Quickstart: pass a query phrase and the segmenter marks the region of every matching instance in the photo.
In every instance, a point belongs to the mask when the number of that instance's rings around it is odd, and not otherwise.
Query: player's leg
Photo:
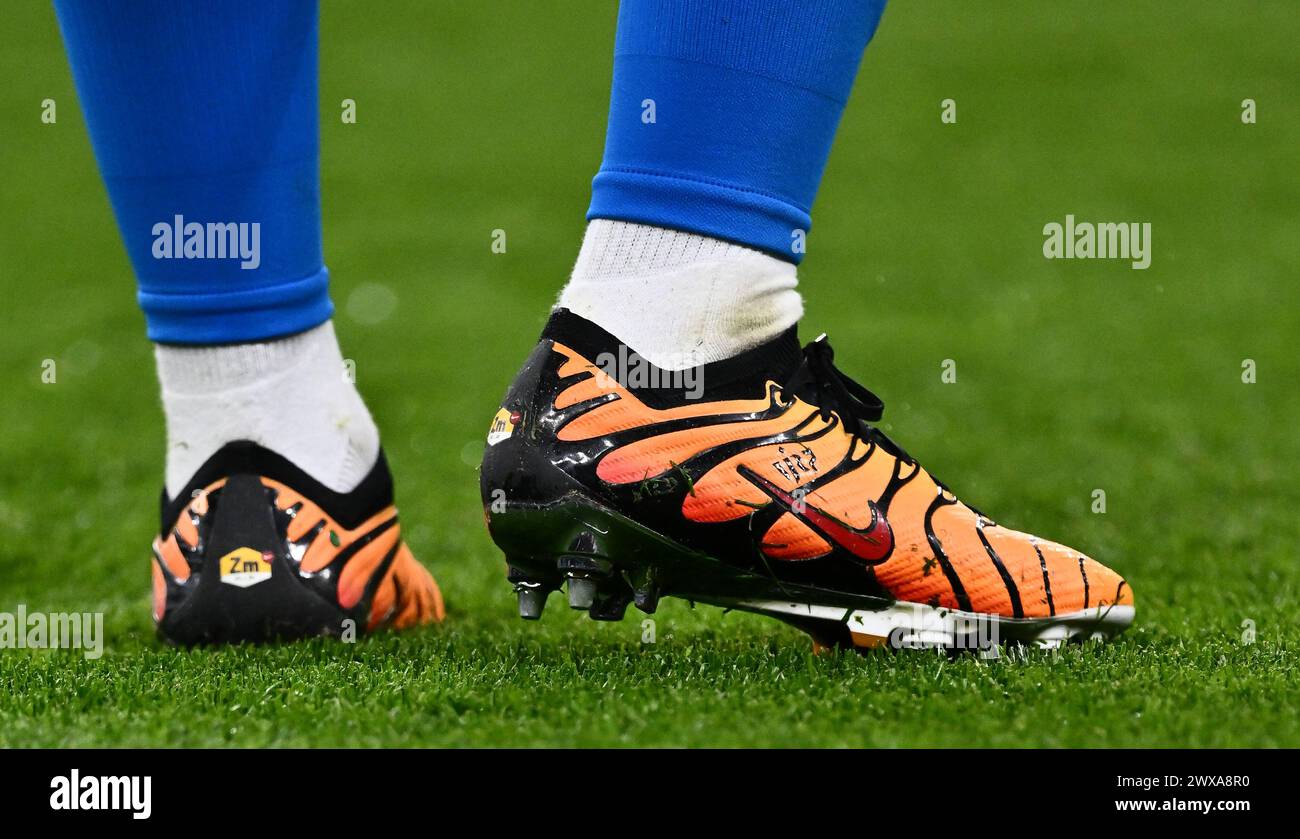
[[[182,4],[156,0],[118,4],[56,0],[57,14],[95,152],[138,284],[138,297],[156,353],[168,437],[162,526],[154,547],[155,616],[164,635],[179,641],[220,640],[344,631],[347,618],[365,627],[422,622],[442,614],[436,585],[400,541],[389,478],[375,423],[347,374],[334,332],[321,243],[317,98],[317,10],[315,2],[262,3],[250,0]]]
[[[794,330],[802,309],[794,284],[813,200],[861,54],[883,11],[881,0],[805,0],[756,4],[732,0],[624,0],[620,8],[606,153],[594,184],[588,231],[573,275],[548,326],[495,418],[481,475],[491,534],[505,552],[524,617],[537,617],[548,592],[566,584],[570,604],[602,619],[619,618],[630,601],[649,611],[663,593],[767,613],[801,625],[820,639],[862,645],[1012,640],[1049,642],[1115,633],[1132,620],[1132,593],[1118,575],[1077,551],[999,526],[961,502],[873,424],[884,408],[874,395],[836,369],[824,337],[801,349]]]
[[[607,328],[653,359],[677,368],[722,359],[770,340],[797,322],[803,312],[795,281],[811,224],[810,211],[861,56],[879,21],[884,0],[764,3],[632,0],[620,5],[604,163],[594,181],[587,236],[560,305]]]

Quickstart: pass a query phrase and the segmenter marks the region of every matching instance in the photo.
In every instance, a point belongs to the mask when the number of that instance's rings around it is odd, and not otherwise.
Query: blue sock
[[[611,101],[604,160],[594,183],[588,219],[603,218],[674,228],[739,243],[796,263],[802,258],[802,243],[811,222],[809,212],[862,54],[883,12],[884,0],[784,0],[758,3],[745,0],[623,0],[619,11]]]
[[[203,3],[177,3],[159,0],[112,3],[56,0],[57,14],[98,163],[135,273],[150,338],[163,343],[199,344],[253,341],[300,332],[325,322],[332,313],[321,246],[317,80],[318,11],[315,1],[216,0]]]

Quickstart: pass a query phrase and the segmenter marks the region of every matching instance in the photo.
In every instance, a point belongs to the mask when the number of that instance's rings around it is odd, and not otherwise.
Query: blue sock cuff
[[[149,338],[155,342],[181,344],[214,344],[265,340],[305,331],[323,323],[333,315],[333,307],[328,292],[328,270],[322,267],[316,274],[280,284],[223,292],[186,292],[176,293],[139,291],[138,300],[146,315]]]
[[[665,227],[736,242],[797,264],[803,255],[793,247],[796,230],[807,231],[811,221],[808,211],[778,197],[761,194],[741,187],[695,179],[681,175],[603,167],[593,181],[593,192],[587,220],[601,218]]]

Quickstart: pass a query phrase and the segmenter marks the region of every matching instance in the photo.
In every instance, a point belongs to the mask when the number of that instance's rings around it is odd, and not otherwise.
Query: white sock
[[[373,467],[379,452],[378,431],[355,386],[349,381],[331,321],[304,333],[269,342],[203,347],[157,345],[155,355],[167,425],[166,488],[173,497],[212,454],[230,441],[249,440],[278,453],[334,491],[351,491]]]
[[[639,354],[663,369],[676,370],[728,358],[776,337],[798,321],[803,311],[794,265],[749,248],[700,235],[634,223],[598,219],[590,222],[569,282],[556,304],[598,324]]]

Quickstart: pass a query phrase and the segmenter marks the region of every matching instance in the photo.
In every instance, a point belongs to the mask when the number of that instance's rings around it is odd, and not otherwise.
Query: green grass
[[[1296,224],[1300,20],[1288,2],[1250,4],[1103,2],[1071,15],[1064,4],[906,1],[889,9],[865,62],[824,181],[801,280],[808,307],[805,332],[831,334],[840,364],[886,398],[888,430],[970,501],[1006,523],[1077,545],[1124,572],[1137,592],[1138,622],[1118,643],[995,662],[941,660],[929,654],[812,656],[804,636],[774,621],[670,601],[655,616],[655,644],[642,643],[641,617],[601,626],[552,605],[541,624],[520,623],[479,508],[475,467],[487,424],[577,253],[590,179],[600,161],[614,19],[612,4],[592,1],[589,14],[557,14],[542,4],[328,4],[323,14],[321,99],[326,241],[342,341],[385,436],[409,540],[448,594],[445,626],[351,645],[323,641],[277,648],[177,651],[155,642],[148,614],[147,544],[154,529],[164,436],[142,319],[47,3],[13,4],[0,53],[3,302],[0,306],[0,611],[104,611],[105,656],[0,650],[0,745],[757,745],[1300,746],[1296,548],[1300,540],[1299,434],[1300,237]],[[1043,260],[1042,226],[1071,212],[1079,219],[1152,222],[1155,258],[1144,273],[1118,263]],[[400,305],[380,324],[357,319],[369,283],[388,287]],[[1257,99],[1259,124],[1240,123],[1240,100]],[[339,123],[338,102],[357,100],[358,124]],[[957,100],[958,124],[940,124],[939,102]],[[57,99],[58,124],[40,124],[42,99]],[[508,253],[490,253],[494,228],[508,231]],[[42,360],[58,361],[57,384],[41,384]],[[957,384],[940,383],[943,359],[956,360]],[[1242,359],[1256,361],[1258,383],[1241,383]],[[1106,514],[1091,513],[1091,492],[1106,491]],[[1242,643],[1242,621],[1255,621],[1256,642]]]

